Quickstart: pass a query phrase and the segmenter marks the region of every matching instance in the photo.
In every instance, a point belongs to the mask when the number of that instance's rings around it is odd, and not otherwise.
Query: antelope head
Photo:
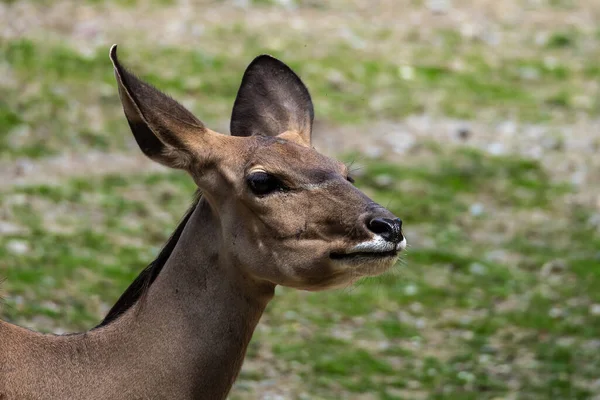
[[[318,290],[347,285],[360,277],[380,274],[392,266],[406,245],[401,228],[401,221],[388,210],[374,202],[353,185],[346,165],[323,155],[311,147],[311,132],[314,113],[309,92],[298,76],[282,62],[270,56],[262,55],[253,60],[245,72],[233,109],[230,127],[231,135],[219,134],[209,129],[183,106],[127,71],[118,61],[115,44],[110,52],[126,117],[136,140],[142,151],[150,158],[169,167],[183,169],[189,173],[203,194],[217,223],[215,238],[197,238],[219,242],[218,258],[237,266],[237,272],[257,281],[309,290]]]

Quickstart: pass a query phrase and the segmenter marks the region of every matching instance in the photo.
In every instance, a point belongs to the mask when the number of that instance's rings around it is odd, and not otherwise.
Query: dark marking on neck
[[[93,329],[96,329],[108,325],[122,315],[142,298],[144,297],[148,290],[159,274],[171,255],[183,231],[193,212],[198,205],[202,197],[200,192],[197,191],[193,202],[176,229],[162,249],[156,259],[147,266],[130,285],[117,301],[100,324]]]

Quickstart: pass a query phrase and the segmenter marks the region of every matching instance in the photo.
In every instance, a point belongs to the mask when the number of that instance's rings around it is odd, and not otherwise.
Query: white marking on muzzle
[[[349,250],[348,253],[363,252],[374,252],[372,253],[393,251],[397,249],[397,246],[378,235],[374,235],[374,239],[364,242],[360,243]],[[403,241],[397,245],[400,246],[403,242],[405,245],[405,238]]]
[[[407,246],[407,242],[405,237],[403,237],[403,240],[399,243],[396,246],[396,250],[400,251],[401,250],[405,250]]]

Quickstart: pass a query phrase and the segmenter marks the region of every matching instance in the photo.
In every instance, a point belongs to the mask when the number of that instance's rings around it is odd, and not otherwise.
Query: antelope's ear
[[[125,115],[135,139],[143,153],[150,158],[169,167],[184,169],[190,168],[191,154],[191,148],[194,143],[200,141],[209,134],[201,121],[172,98],[164,94],[149,84],[142,81],[123,67],[119,62],[117,56],[117,45],[113,45],[110,50],[110,58],[114,66],[118,88]]]
[[[260,55],[251,62],[245,72],[234,104],[230,128],[232,136],[250,136],[254,135],[275,136],[285,132],[295,132],[305,144],[310,144],[314,110],[309,92],[299,77],[284,63],[268,55]]]

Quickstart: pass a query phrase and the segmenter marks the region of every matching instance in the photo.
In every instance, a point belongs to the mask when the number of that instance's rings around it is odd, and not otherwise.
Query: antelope
[[[345,287],[362,277],[378,275],[391,268],[406,245],[401,220],[355,187],[345,164],[320,154],[310,145],[314,112],[310,94],[300,78],[284,63],[268,55],[260,55],[251,62],[244,73],[231,115],[230,136],[212,131],[183,106],[123,68],[117,57],[117,45],[113,45],[110,52],[124,113],[138,146],[147,157],[166,166],[187,171],[198,187],[197,197],[156,259],[139,274],[98,326],[86,332],[62,335],[38,333],[0,320],[0,399],[225,399],[241,368],[248,344],[267,303],[273,298],[276,285],[311,291]]]

